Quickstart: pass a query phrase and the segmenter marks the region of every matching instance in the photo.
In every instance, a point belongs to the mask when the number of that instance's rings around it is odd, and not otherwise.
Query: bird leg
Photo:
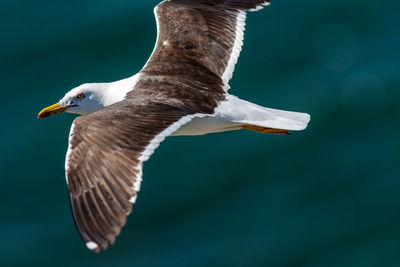
[[[246,124],[241,127],[244,129],[255,131],[259,133],[275,134],[284,135],[288,135],[291,133],[287,130],[280,129],[268,128],[260,126]]]

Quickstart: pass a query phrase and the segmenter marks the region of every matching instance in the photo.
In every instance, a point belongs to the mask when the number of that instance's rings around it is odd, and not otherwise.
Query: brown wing
[[[126,222],[126,217],[130,212],[140,186],[142,165],[162,140],[194,117],[213,113],[215,108],[225,97],[224,89],[228,90],[228,82],[232,75],[242,44],[245,15],[244,11],[261,6],[269,1],[221,0],[201,0],[197,1],[171,0],[160,4],[156,9],[159,31],[158,40],[153,54],[141,72],[134,89],[128,93],[125,100],[104,109],[76,119],[71,128],[70,138],[66,161],[66,173],[70,194],[71,207],[76,227],[89,249],[97,252],[105,249],[112,244]]]
[[[160,4],[155,8],[158,30],[158,36],[155,48],[152,55],[141,72],[152,75],[168,75],[181,73],[188,74],[193,73],[212,72],[222,79],[225,91],[229,89],[228,83],[231,78],[242,47],[246,15],[245,11],[257,9],[268,4],[270,0],[169,0]]]
[[[127,216],[130,212],[140,186],[142,170],[142,162],[148,159],[153,151],[164,138],[172,133],[181,125],[191,119],[189,112],[172,106],[143,100],[136,100],[128,99],[118,104],[97,112],[76,119],[71,128],[69,147],[66,160],[66,176],[70,192],[71,207],[76,227],[89,249],[98,252],[105,249],[112,244],[126,222]]]

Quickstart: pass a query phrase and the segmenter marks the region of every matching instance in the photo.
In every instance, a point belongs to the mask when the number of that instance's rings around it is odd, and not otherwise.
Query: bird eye
[[[82,99],[86,96],[82,93],[79,93],[76,97],[78,99]]]

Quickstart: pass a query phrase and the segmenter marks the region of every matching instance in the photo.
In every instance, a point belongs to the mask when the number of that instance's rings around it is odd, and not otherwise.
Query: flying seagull
[[[269,0],[167,0],[156,6],[154,11],[157,23],[158,37],[152,54],[140,72],[129,78],[109,83],[87,83],[72,89],[56,104],[44,109],[39,113],[38,118],[44,118],[59,113],[66,112],[84,115],[75,119],[71,127],[65,165],[66,177],[70,194],[70,204],[76,228],[89,249],[96,252],[103,250],[115,242],[136,200],[142,179],[142,165],[167,136],[178,135],[197,135],[242,129],[248,129],[263,133],[286,134],[291,130],[302,130],[306,128],[310,118],[309,114],[278,110],[259,106],[228,94],[229,84],[242,47],[246,16],[246,11],[256,11],[269,4]]]

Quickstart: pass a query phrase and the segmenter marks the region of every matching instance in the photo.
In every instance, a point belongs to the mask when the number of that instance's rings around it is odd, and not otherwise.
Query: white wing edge
[[[74,133],[75,124],[75,120],[74,120],[71,126],[68,141],[68,147],[65,160],[65,172],[66,182],[68,186],[68,179],[67,172],[69,168],[69,162],[72,150],[71,147],[71,141],[73,137]]]
[[[143,162],[147,161],[154,151],[167,136],[169,136],[175,132],[181,127],[189,122],[193,119],[207,116],[209,114],[203,114],[197,113],[199,114],[194,114],[185,116],[180,119],[171,125],[156,136],[155,137],[145,149],[141,154],[139,158],[140,161]]]
[[[235,41],[233,46],[228,64],[221,78],[224,84],[224,90],[227,91],[230,89],[229,82],[233,76],[234,70],[242,49],[244,37],[244,33],[246,24],[246,12],[244,11],[238,11],[238,16],[237,14],[236,22]]]
[[[259,6],[253,9],[251,9],[248,11],[254,12],[258,11],[271,4],[270,2],[266,1]]]

